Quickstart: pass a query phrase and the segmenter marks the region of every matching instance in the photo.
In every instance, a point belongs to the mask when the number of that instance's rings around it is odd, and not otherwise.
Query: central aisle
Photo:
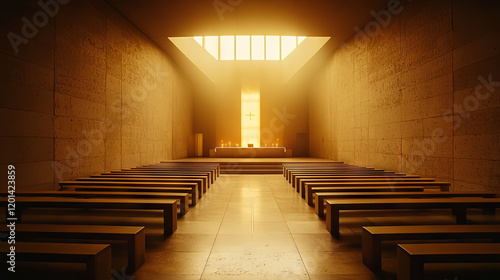
[[[159,280],[172,279],[178,280],[189,279],[246,279],[250,280],[271,279],[354,279],[359,280],[376,279],[373,274],[361,263],[360,240],[336,242],[325,229],[325,223],[316,216],[313,209],[306,204],[286,181],[282,175],[222,175],[195,207],[179,220],[177,232],[159,245],[148,246],[145,264],[135,273],[136,280],[151,279]]]

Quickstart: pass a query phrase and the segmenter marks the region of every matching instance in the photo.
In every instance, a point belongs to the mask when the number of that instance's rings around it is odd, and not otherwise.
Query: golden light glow
[[[235,36],[221,36],[220,39],[220,60],[235,60]]]
[[[203,36],[196,36],[198,37],[193,37],[196,42],[201,46],[203,47]]]
[[[198,44],[206,49],[212,56],[218,60],[283,60],[296,49],[298,45],[304,41],[307,37],[303,36],[219,36],[195,36],[197,37],[192,37]]]
[[[280,60],[280,36],[266,36],[266,60]]]
[[[282,36],[281,39],[281,47],[282,59],[286,58],[291,52],[296,49],[297,45],[297,37],[295,36]]]
[[[250,36],[236,36],[236,60],[250,60]]]
[[[263,36],[251,36],[251,44],[252,60],[265,60],[265,37]]]
[[[204,46],[207,51],[216,59],[218,60],[219,58],[219,37],[217,36],[206,36],[205,39],[205,44]]]
[[[253,86],[246,86],[242,88],[241,97],[241,135],[242,147],[248,147],[248,144],[252,144],[256,147],[260,147],[260,88]]]

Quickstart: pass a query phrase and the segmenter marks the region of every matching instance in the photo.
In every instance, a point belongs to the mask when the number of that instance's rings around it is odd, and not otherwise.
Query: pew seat
[[[184,216],[189,210],[188,193],[177,193],[173,192],[169,193],[165,192],[117,192],[95,191],[40,191],[38,192],[16,192],[16,196],[43,197],[64,197],[87,198],[127,198],[150,199],[176,199],[178,202],[178,208],[180,216]]]
[[[324,218],[325,216],[325,199],[342,198],[346,199],[349,198],[423,198],[446,197],[479,197],[492,198],[496,197],[496,193],[486,192],[441,192],[430,191],[426,192],[357,192],[349,193],[327,192],[318,192],[314,193],[314,200],[315,212],[319,217]]]
[[[57,239],[59,243],[61,239],[70,239],[111,240],[119,240],[127,242],[128,260],[128,271],[132,272],[138,269],[145,261],[145,228],[141,226],[118,226],[96,225],[76,225],[54,224],[24,224],[20,223],[15,225],[16,239],[24,241],[28,241],[31,239]],[[9,231],[6,224],[1,224],[0,231],[5,232]]]
[[[116,186],[118,187],[112,186],[94,186],[74,186],[74,191],[79,192],[119,192],[142,193],[188,193],[191,200],[190,206],[195,206],[197,203],[197,197],[195,191],[193,194],[193,189],[187,188],[173,188],[151,187],[153,188],[145,187],[128,187],[126,186],[122,187]]]
[[[165,179],[143,178],[126,178],[94,177],[87,177],[85,178],[77,178],[76,181],[85,181],[94,182],[98,181],[103,182],[108,182],[141,183],[195,183],[198,185],[200,193],[206,193],[207,189],[207,185],[204,184],[204,179],[185,178],[187,177],[181,178],[169,178]]]
[[[311,206],[315,206],[313,198],[315,193],[324,192],[338,193],[341,192],[400,192],[424,192],[424,187],[392,187],[387,187],[315,187],[311,188],[306,198],[306,203]]]
[[[181,192],[186,192],[185,189],[189,188],[192,189],[188,192],[198,198],[198,199],[202,197],[203,192],[201,191],[200,186],[195,183],[172,183],[150,182],[127,182],[105,181],[63,181],[58,184],[61,186],[61,189],[73,188],[77,186],[81,187],[84,186],[95,186],[104,187],[102,186],[111,187],[125,187],[158,188],[162,188],[162,192],[168,188],[173,190],[170,192],[178,192],[174,190],[179,190],[179,188],[183,188],[184,190]]]
[[[470,198],[421,198],[417,199],[407,198],[368,199],[326,199],[326,228],[334,237],[339,238],[339,226],[340,210],[354,210],[407,209],[451,209],[456,217],[457,224],[466,224],[466,213],[468,208],[500,208],[500,198],[481,198],[474,197]]]
[[[32,242],[16,242],[15,249],[16,262],[49,262],[72,263],[86,263],[86,272],[88,280],[109,280],[111,277],[111,248],[109,244],[89,244],[67,243],[54,243]],[[7,243],[0,243],[0,252],[3,259],[10,250],[10,245]]]
[[[97,209],[128,209],[151,210],[163,210],[163,224],[164,236],[166,237],[174,233],[177,228],[177,200],[173,199],[135,199],[101,198],[75,198],[53,197],[28,197],[18,196],[16,199],[16,208],[15,212],[19,222],[21,222],[23,209],[32,208],[62,208]],[[3,197],[0,201],[0,207],[7,209],[8,205],[8,201],[6,197]]]
[[[397,271],[397,280],[424,280],[424,263],[500,263],[500,243],[442,243],[438,244],[434,243],[432,244],[399,244],[397,251],[398,266]]]
[[[362,238],[362,245],[363,263],[374,272],[381,271],[381,249],[383,241],[396,241],[403,240],[407,241],[418,240],[456,240],[485,239],[500,240],[500,225],[434,225],[416,226],[413,225],[409,226],[367,226],[363,227]]]
[[[442,191],[449,191],[449,188],[452,184],[448,182],[391,182],[388,181],[384,182],[345,182],[317,183],[306,183],[304,187],[304,191],[301,197],[307,200],[308,204],[312,202],[312,195],[311,188],[320,187],[415,187],[415,186],[427,188],[428,187],[438,187]]]

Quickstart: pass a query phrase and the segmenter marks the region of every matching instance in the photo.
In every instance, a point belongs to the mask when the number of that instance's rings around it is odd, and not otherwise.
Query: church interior
[[[432,280],[497,279],[500,274],[500,58],[500,2],[491,0],[126,0],[3,0],[0,4],[0,63],[1,105],[0,166],[4,188],[0,193],[0,279],[187,280],[286,280],[376,280]]]

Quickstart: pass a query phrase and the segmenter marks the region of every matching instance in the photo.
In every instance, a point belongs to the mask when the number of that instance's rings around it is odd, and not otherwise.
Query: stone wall
[[[447,0],[432,1],[403,1],[394,9],[389,9],[364,27],[352,38],[336,50],[312,83],[310,95],[310,156],[329,158],[363,166],[370,166],[451,181],[455,190],[494,190],[499,192],[500,162],[500,24],[498,17],[500,6],[497,1]]]
[[[190,88],[170,58],[155,44],[101,0],[75,1],[59,0],[57,9],[52,6],[45,9],[34,1],[11,1],[1,9],[1,34],[7,35],[12,32],[24,38],[21,43],[3,36],[0,47],[0,82],[2,89],[1,124],[1,149],[0,169],[6,170],[6,164],[15,164],[17,171],[17,189],[56,189],[58,181],[73,179],[107,170],[124,168],[188,156],[192,153],[192,104]],[[24,18],[35,28],[31,30],[26,25]]]

